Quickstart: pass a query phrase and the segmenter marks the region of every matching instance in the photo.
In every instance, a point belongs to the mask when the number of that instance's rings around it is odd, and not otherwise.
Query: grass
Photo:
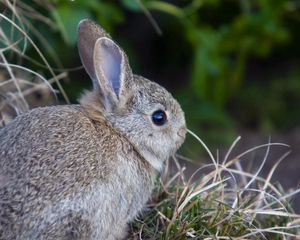
[[[175,172],[170,169],[170,163],[166,165],[165,171],[145,211],[131,224],[130,233],[131,239],[232,239],[297,239],[300,233],[300,215],[294,213],[289,201],[300,189],[287,193],[279,185],[275,186],[271,181],[274,172],[279,164],[289,153],[284,154],[273,167],[266,179],[258,176],[265,163],[271,146],[288,146],[280,143],[269,143],[252,148],[235,157],[229,158],[231,152],[240,138],[236,139],[221,162],[213,156],[211,152],[198,136],[189,131],[205,148],[212,160],[212,164],[202,166],[187,181],[184,172],[186,168],[179,166],[180,158],[187,160],[179,156],[172,158],[178,168]],[[241,161],[245,160],[249,154],[260,148],[266,149],[266,153],[258,170],[254,173],[246,172],[242,167]]]
[[[34,9],[28,4],[22,1],[9,0],[5,0],[0,3],[0,8],[4,9],[0,14],[0,47],[1,45],[0,54],[0,127],[5,125],[15,116],[30,109],[37,93],[42,93],[43,96],[48,96],[47,100],[52,99],[52,102],[57,100],[57,92],[61,94],[65,102],[69,102],[68,98],[59,82],[67,77],[67,73],[63,70],[58,71],[49,64],[48,60],[43,52],[47,52],[47,54],[53,58],[57,66],[61,66],[50,44],[28,20],[30,18],[39,20],[45,24],[49,25],[54,24],[51,19],[47,18]],[[28,63],[35,65],[37,69],[47,70],[51,78],[47,79],[41,75],[38,71],[34,71],[24,66]],[[39,58],[38,60],[32,58],[26,54],[30,48],[34,50]],[[50,1],[40,2],[37,1],[36,4],[41,4],[46,8],[50,8]],[[39,99],[40,105],[48,104],[45,99]],[[59,90],[55,90],[51,85],[55,83]],[[46,49],[39,49],[37,42]]]

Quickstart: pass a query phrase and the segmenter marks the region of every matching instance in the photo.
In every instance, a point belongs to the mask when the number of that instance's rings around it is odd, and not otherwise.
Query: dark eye
[[[162,126],[167,121],[167,117],[166,113],[162,110],[159,110],[155,111],[152,115],[152,120],[154,124],[158,126]]]

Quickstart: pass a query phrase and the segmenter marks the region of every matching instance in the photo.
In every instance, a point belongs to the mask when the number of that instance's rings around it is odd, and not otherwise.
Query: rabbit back
[[[0,239],[60,239],[67,239],[67,235],[74,239],[87,239],[91,238],[110,239],[109,234],[113,233],[122,236],[126,223],[132,219],[141,208],[151,193],[153,182],[151,174],[151,168],[146,161],[142,161],[129,143],[105,121],[94,121],[88,117],[88,113],[78,105],[70,105],[35,109],[17,118],[0,131],[0,224]],[[118,239],[117,235],[111,239]]]

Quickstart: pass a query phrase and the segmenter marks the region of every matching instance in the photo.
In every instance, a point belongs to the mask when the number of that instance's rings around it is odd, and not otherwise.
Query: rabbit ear
[[[78,42],[77,42],[79,53],[81,60],[82,63],[85,69],[93,81],[94,87],[99,87],[98,85],[97,78],[95,73],[93,61],[94,49],[95,44],[98,39],[104,37],[110,38],[110,36],[98,25],[92,21],[88,19],[83,19],[78,25],[78,30],[77,28],[78,36]]]
[[[106,37],[104,37],[97,40],[94,49],[94,67],[96,76],[101,90],[104,98],[103,102],[105,109],[109,111],[115,107],[123,103],[126,99],[129,94],[129,89],[127,89],[130,84],[129,82],[132,77],[131,75],[132,73],[128,63],[127,57],[121,48],[110,39]]]

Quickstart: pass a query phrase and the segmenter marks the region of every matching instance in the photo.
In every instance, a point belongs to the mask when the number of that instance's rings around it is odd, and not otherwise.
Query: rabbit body
[[[123,137],[104,121],[93,122],[81,106],[70,106],[48,107],[35,109],[19,117],[5,128],[0,130],[0,176],[1,180],[0,197],[0,239],[118,239],[124,236],[126,224],[136,215],[150,195],[153,186],[154,172],[146,161],[141,161],[140,156]],[[107,152],[102,150],[104,146],[109,146],[111,151]],[[22,221],[22,225],[15,224]]]
[[[114,43],[101,27],[89,20],[84,20],[78,26],[78,47],[80,56],[85,69],[93,81],[93,90],[84,94],[77,105],[72,105],[37,108],[19,116],[0,131],[0,240],[20,239],[24,240],[45,239],[49,240],[78,239],[116,240],[126,238],[126,226],[142,209],[151,194],[157,173],[162,170],[163,162],[173,154],[184,141],[186,130],[184,115],[178,103],[164,88],[153,82],[132,73],[126,55],[120,47]]]

